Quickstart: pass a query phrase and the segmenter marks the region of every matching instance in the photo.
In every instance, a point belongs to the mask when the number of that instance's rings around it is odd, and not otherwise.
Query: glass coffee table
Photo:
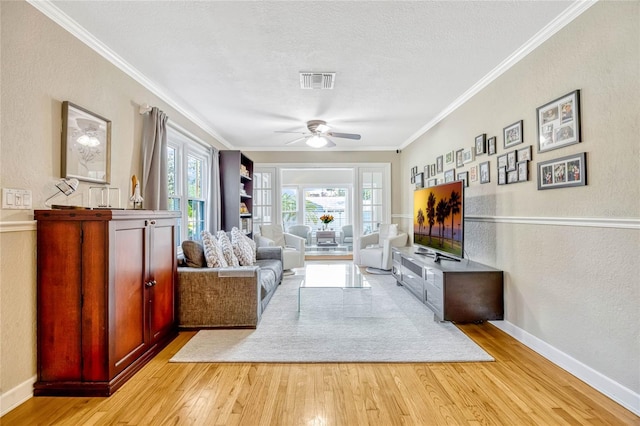
[[[302,292],[306,293],[311,290],[326,289],[339,289],[342,293],[342,300],[343,308],[353,305],[363,305],[371,307],[371,285],[361,273],[359,269],[352,263],[308,263],[305,267],[305,278],[301,283],[298,290],[298,313],[301,309],[301,304]]]

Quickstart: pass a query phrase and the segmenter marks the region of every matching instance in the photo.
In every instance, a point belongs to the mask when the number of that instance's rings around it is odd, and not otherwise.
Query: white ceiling
[[[588,7],[581,1],[268,1],[54,1],[42,4],[32,1],[34,5],[133,76],[230,148],[252,150],[310,149],[303,143],[284,146],[297,135],[274,132],[283,130],[304,132],[306,120],[323,119],[336,132],[362,134],[361,141],[334,138],[335,150],[395,150],[407,145],[440,119]],[[299,82],[299,71],[336,72],[334,90],[301,90]],[[141,104],[149,100],[134,99]]]

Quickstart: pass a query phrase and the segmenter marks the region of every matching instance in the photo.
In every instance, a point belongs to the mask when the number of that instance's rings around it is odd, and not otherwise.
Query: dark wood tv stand
[[[503,271],[475,262],[464,259],[460,261],[451,261],[443,259],[436,263],[433,258],[416,253],[416,248],[412,247],[393,248],[392,273],[398,284],[404,287],[434,312],[434,318],[439,321],[449,321],[462,323],[475,322],[481,322],[487,320],[502,320],[504,315],[503,292]]]

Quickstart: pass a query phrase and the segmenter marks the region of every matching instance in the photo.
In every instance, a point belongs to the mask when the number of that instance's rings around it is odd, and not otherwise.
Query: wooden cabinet
[[[225,150],[227,151],[220,151],[220,174],[222,193],[221,199],[222,203],[222,216],[221,221],[222,229],[229,232],[234,226],[244,232],[247,236],[252,237],[253,232],[252,228],[253,210],[253,162],[246,156],[239,151]]]
[[[34,213],[37,221],[37,381],[34,386],[34,395],[109,396],[175,337],[177,332],[174,303],[174,292],[176,276],[175,227],[180,212],[158,212],[138,210],[39,210]]]
[[[399,285],[403,285],[409,291],[419,300],[427,305],[434,313],[435,319],[440,321],[469,322],[478,322],[488,320],[502,320],[504,315],[503,294],[503,271],[475,262],[464,260],[459,262],[444,260],[435,263],[431,258],[422,256],[414,253],[414,249],[410,247],[393,248],[393,257],[392,272]]]

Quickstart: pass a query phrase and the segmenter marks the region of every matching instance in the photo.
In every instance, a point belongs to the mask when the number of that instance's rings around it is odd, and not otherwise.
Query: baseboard
[[[37,379],[37,375],[36,375],[15,387],[0,395],[0,416],[3,416],[24,402],[33,397],[33,386]]]
[[[490,323],[541,355],[547,359],[570,373],[635,414],[640,416],[640,395],[607,377],[590,367],[552,346],[522,329],[507,321],[490,321]]]

